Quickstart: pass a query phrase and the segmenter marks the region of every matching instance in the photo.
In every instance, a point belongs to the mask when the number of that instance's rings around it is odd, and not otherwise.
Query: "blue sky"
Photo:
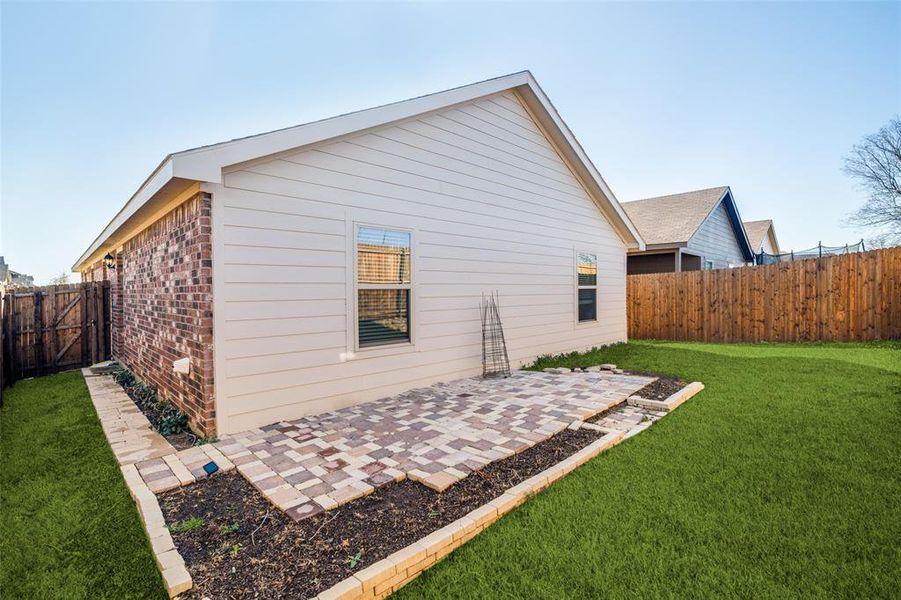
[[[864,200],[841,170],[842,158],[861,136],[876,130],[901,111],[901,3],[729,3],[461,4],[65,3],[2,3],[2,96],[0,130],[0,251],[14,269],[34,274],[41,283],[69,267],[166,153],[325,117],[530,68],[621,201],[720,185],[731,185],[743,219],[774,218],[783,248],[851,242],[865,234],[842,226],[843,217]]]

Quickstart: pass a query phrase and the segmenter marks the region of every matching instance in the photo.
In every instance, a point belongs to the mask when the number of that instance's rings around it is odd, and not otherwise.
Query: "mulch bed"
[[[179,433],[162,436],[177,450],[182,450],[194,446],[200,437],[187,428]],[[135,401],[131,388],[120,384],[129,397],[147,418],[154,430],[160,432],[160,421],[162,417],[162,412],[152,407],[144,407]]]
[[[188,428],[178,433],[162,436],[177,450],[181,450],[194,446],[199,437]],[[152,407],[142,407],[135,403],[142,412],[148,419],[154,430],[160,432],[159,424],[163,413]],[[128,389],[124,388],[129,395],[131,397]]]
[[[295,522],[261,496],[239,473],[223,474],[158,496],[167,523],[171,525],[195,517],[203,519],[202,526],[172,534],[177,547],[187,564],[195,585],[183,598],[310,598],[360,570],[452,522],[497,497],[511,487],[570,456],[602,436],[597,431],[567,430],[521,453],[489,465],[440,493],[410,480],[390,484],[365,497],[303,521]]]
[[[658,379],[642,388],[633,394],[649,400],[663,401],[670,397],[671,395],[685,387],[687,383],[677,378],[655,375]]]

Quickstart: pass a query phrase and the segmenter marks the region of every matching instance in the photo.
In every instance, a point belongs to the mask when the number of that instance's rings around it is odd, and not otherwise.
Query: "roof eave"
[[[264,157],[326,141],[330,139],[405,120],[423,114],[513,89],[530,104],[541,109],[533,112],[585,185],[600,209],[614,227],[628,249],[644,250],[645,242],[598,171],[529,71],[522,71],[517,73],[415,98],[275,131],[179,152],[167,156],[92,243],[73,266],[73,270],[85,269],[86,264],[119,228],[173,179],[221,184],[223,169]]]
[[[101,247],[112,234],[174,177],[173,155],[166,156],[124,205],[109,222],[72,267],[72,271],[78,271],[86,267],[86,262]]]
[[[642,250],[646,247],[644,240],[595,166],[531,73],[526,72],[527,78],[526,83],[517,89],[529,108],[535,108],[529,105],[537,101],[551,122],[549,127],[544,123],[540,113],[532,112],[556,146],[564,152],[568,165],[576,171],[579,178],[588,188],[593,197],[600,200],[599,207],[617,231],[628,250]]]

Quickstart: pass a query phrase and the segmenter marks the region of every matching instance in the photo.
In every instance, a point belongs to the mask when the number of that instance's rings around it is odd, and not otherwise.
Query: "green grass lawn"
[[[537,496],[400,591],[399,599],[494,598],[697,597],[801,597],[898,598],[901,579],[901,348],[898,344],[734,345],[635,342],[597,352],[587,359],[571,357],[542,361],[540,367],[612,362],[629,369],[659,372],[705,382],[706,390],[647,431],[610,450]]]
[[[665,373],[705,382],[707,389],[648,430],[605,453],[535,497],[402,590],[399,599],[487,598],[704,597],[898,597],[901,559],[901,344],[733,345],[634,342],[585,357],[566,357],[542,362],[538,367],[613,362],[630,369]],[[159,598],[165,596],[143,530],[99,425],[80,374],[70,373],[17,383],[7,394],[0,418],[0,592],[1,598]]]
[[[0,412],[0,597],[14,599],[167,598],[135,507],[125,486],[117,464],[103,434],[81,374],[72,372],[20,382],[4,391],[5,405]]]

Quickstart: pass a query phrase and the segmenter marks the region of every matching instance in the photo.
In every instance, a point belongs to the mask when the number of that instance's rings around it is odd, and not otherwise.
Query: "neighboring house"
[[[14,288],[19,287],[29,287],[34,286],[34,280],[33,276],[21,273],[11,270],[5,261],[3,256],[0,256],[0,289]]]
[[[158,167],[73,266],[86,279],[111,278],[113,354],[188,413],[193,425],[207,435],[224,434],[368,401],[426,384],[481,373],[481,295],[498,291],[509,356],[515,367],[543,354],[576,350],[626,340],[626,251],[644,247],[641,237],[530,73],[523,72],[422,97],[260,135],[171,154]],[[173,360],[190,358],[190,373],[174,373]]]
[[[729,187],[720,187],[621,203],[624,209],[646,243],[645,250],[631,249],[628,256],[628,274],[687,271],[724,268],[742,265],[753,262],[754,256]]]
[[[763,252],[772,255],[777,255],[781,253],[772,220],[760,220],[756,221],[748,221],[744,222],[744,226],[747,233],[748,239],[755,256]]]

